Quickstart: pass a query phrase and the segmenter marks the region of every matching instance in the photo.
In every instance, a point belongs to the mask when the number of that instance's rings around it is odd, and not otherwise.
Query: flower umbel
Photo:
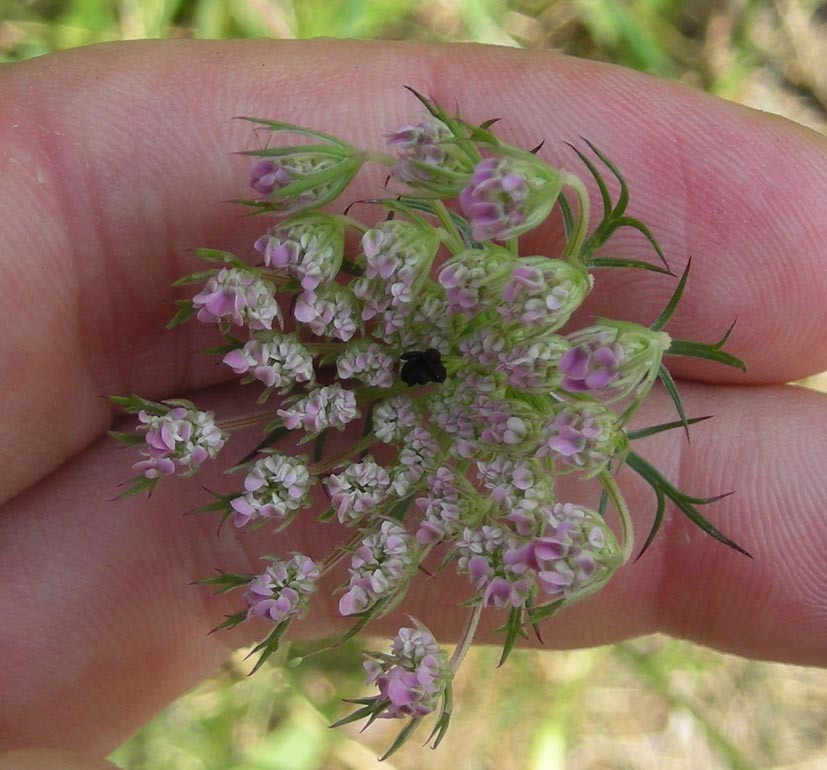
[[[631,448],[633,440],[690,423],[663,357],[684,354],[742,367],[742,362],[722,349],[729,335],[711,345],[670,338],[664,329],[679,302],[688,276],[684,273],[664,311],[650,327],[605,318],[578,326],[596,267],[665,269],[639,261],[593,256],[619,227],[635,229],[663,256],[647,226],[624,213],[630,195],[620,171],[587,141],[594,158],[575,150],[600,189],[604,215],[591,232],[587,189],[580,179],[528,151],[505,144],[491,130],[494,120],[475,126],[412,91],[429,113],[385,134],[393,156],[358,148],[318,130],[251,118],[278,141],[285,135],[301,136],[307,143],[254,150],[250,181],[256,199],[245,204],[271,218],[249,251],[253,265],[225,251],[198,249],[195,254],[213,265],[175,283],[199,285],[169,325],[176,326],[194,316],[224,337],[221,345],[208,349],[243,383],[260,391],[258,410],[218,422],[183,399],[157,403],[135,396],[112,399],[139,419],[136,432],[112,434],[124,444],[143,447],[128,494],[152,489],[164,475],[190,475],[223,447],[230,431],[261,424],[265,438],[233,469],[245,472],[230,495],[217,492],[201,512],[218,511],[237,528],[266,526],[277,530],[312,515],[345,538],[328,553],[273,555],[260,575],[221,574],[201,582],[224,590],[243,589],[239,603],[220,628],[264,620],[271,624],[270,634],[254,649],[260,666],[277,648],[290,624],[304,615],[322,577],[338,570],[338,613],[352,624],[344,640],[403,603],[408,587],[421,574],[450,568],[467,577],[466,626],[451,660],[419,621],[400,629],[389,652],[368,653],[365,669],[378,694],[352,701],[360,708],[344,720],[392,718],[408,720],[386,756],[402,745],[423,718],[437,711],[431,744],[443,739],[452,709],[451,681],[472,641],[482,614],[500,614],[504,660],[527,631],[603,587],[634,551],[631,516],[615,476],[624,465],[653,488],[658,509],[643,551],[652,543],[669,503],[718,541],[746,553],[711,524],[698,509],[716,499],[685,495]],[[392,197],[363,199],[336,214],[318,209],[333,203],[366,161],[384,165]],[[674,422],[631,430],[628,423],[659,379],[678,412]],[[543,224],[554,209],[566,236],[558,254],[525,253],[520,237]],[[608,169],[621,191],[614,204],[600,169]],[[578,502],[577,484],[585,496],[601,498],[596,510]],[[309,551],[320,550],[331,538],[313,537]],[[557,481],[570,473],[563,501]],[[369,211],[364,224],[350,212]]]

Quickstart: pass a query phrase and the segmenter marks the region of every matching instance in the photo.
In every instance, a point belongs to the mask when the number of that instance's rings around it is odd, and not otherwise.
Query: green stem
[[[455,224],[452,219],[448,210],[442,200],[436,199],[430,202],[434,212],[443,230],[447,237],[442,236],[446,244],[453,253],[459,253],[465,249],[464,241],[461,234],[457,229]]]
[[[458,670],[471,645],[480,620],[483,608],[480,602],[473,610],[468,617],[459,642],[450,660],[449,665],[450,669],[454,672]]]
[[[604,470],[599,477],[602,485],[612,502],[618,512],[620,521],[623,541],[622,546],[623,563],[625,563],[630,559],[634,546],[634,535],[633,524],[627,504],[614,478]]]
[[[370,433],[357,442],[338,454],[330,458],[318,462],[309,467],[309,471],[310,475],[314,476],[325,472],[333,468],[340,463],[352,456],[368,449],[377,441],[374,433]]]
[[[393,156],[389,154],[372,151],[364,151],[363,154],[366,160],[374,162],[387,167],[392,168],[395,164],[397,159]]]
[[[320,577],[328,573],[360,543],[363,536],[361,533],[357,533],[346,542],[335,549],[331,554],[326,557],[322,563],[322,567],[320,571]]]
[[[349,227],[356,230],[361,233],[367,232],[369,228],[364,224],[358,220],[346,215],[342,214],[335,217],[346,227]]]
[[[572,189],[578,201],[576,221],[568,242],[563,252],[563,256],[575,260],[582,261],[580,253],[584,244],[589,224],[590,204],[587,189],[580,178],[572,174],[564,174],[564,185]]]
[[[272,419],[272,410],[270,411],[262,411],[256,412],[239,417],[216,421],[216,426],[225,431],[230,432],[246,429],[253,426],[261,424],[265,424]]]
[[[343,342],[308,342],[302,341],[302,346],[312,352],[314,356],[320,354],[324,354],[342,351],[346,348],[347,343]]]

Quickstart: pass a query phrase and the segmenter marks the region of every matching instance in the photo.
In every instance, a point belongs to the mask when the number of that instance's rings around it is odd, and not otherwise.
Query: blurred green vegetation
[[[379,721],[361,735],[356,726],[331,731],[327,726],[350,710],[339,699],[369,694],[361,679],[360,646],[354,642],[292,668],[281,661],[247,677],[250,666],[238,653],[219,675],[175,703],[110,758],[127,770],[382,770],[488,770],[739,770],[780,768],[821,770],[827,750],[827,671],[749,661],[712,652],[686,642],[654,637],[609,647],[567,652],[516,651],[502,670],[496,667],[500,651],[493,647],[472,649],[456,681],[456,712],[449,735],[435,753],[419,745],[427,737],[428,725],[385,764],[377,761],[401,726],[394,721]],[[305,655],[311,648],[294,646],[291,655]]]
[[[13,61],[60,49],[113,40],[144,38],[305,38],[319,36],[445,41],[471,41],[529,48],[555,49],[571,54],[614,62],[664,77],[675,78],[721,96],[786,115],[823,131],[827,126],[827,2],[820,0],[499,0],[63,0],[0,0],[0,61]]]
[[[621,64],[669,78],[827,130],[827,3],[802,0],[311,0],[0,0],[0,61],[11,62],[58,50],[106,41],[141,38],[304,38],[318,36],[480,42],[560,51]],[[458,677],[455,723],[440,751],[432,754],[413,741],[382,767],[448,769],[677,770],[681,768],[824,768],[827,754],[827,672],[748,661],[713,653],[681,641],[654,638],[612,647],[564,653],[517,651],[504,669],[496,669],[497,649],[473,649]],[[398,725],[380,721],[362,736],[354,728],[332,731],[326,726],[347,712],[339,699],[363,694],[359,645],[351,642],[335,652],[312,657],[296,668],[277,663],[247,678],[248,665],[237,655],[217,676],[171,706],[111,757],[127,770],[311,770],[379,767],[374,758],[388,745]],[[308,648],[293,648],[291,655],[306,655]]]

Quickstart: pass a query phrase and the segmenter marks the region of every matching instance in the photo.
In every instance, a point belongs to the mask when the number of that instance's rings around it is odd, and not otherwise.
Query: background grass
[[[484,42],[530,48],[549,48],[621,64],[680,81],[733,100],[787,116],[827,133],[827,3],[810,0],[735,0],[731,2],[658,0],[237,0],[76,0],[65,2],[0,0],[0,61],[14,61],[60,49],[111,40],[151,37],[261,37],[300,38],[318,36]],[[412,742],[382,767],[459,770],[529,768],[580,770],[647,770],[777,768],[824,770],[827,766],[827,671],[742,660],[712,652],[684,642],[655,637],[610,647],[571,652],[517,651],[504,669],[496,669],[497,649],[473,649],[459,675],[455,720],[443,746],[434,754]],[[127,770],[272,770],[367,769],[379,766],[374,758],[387,746],[398,725],[381,721],[361,736],[355,728],[332,731],[326,725],[346,713],[339,698],[363,693],[359,644],[353,643],[294,668],[273,664],[249,679],[239,653],[220,674],[174,704],[114,754],[112,760]]]

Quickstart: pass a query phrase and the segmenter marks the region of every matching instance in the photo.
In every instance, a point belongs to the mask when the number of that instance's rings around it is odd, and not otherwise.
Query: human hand
[[[668,517],[657,542],[641,561],[622,569],[604,591],[549,623],[543,634],[550,647],[595,644],[661,630],[747,655],[813,664],[827,663],[827,571],[818,507],[827,497],[818,427],[822,395],[778,384],[827,369],[827,336],[824,323],[827,147],[823,138],[792,124],[626,70],[552,55],[467,46],[431,47],[321,42],[147,43],[104,46],[46,57],[0,70],[3,247],[0,262],[8,321],[3,343],[4,380],[0,536],[0,693],[0,747],[46,745],[104,756],[157,710],[209,674],[251,632],[205,635],[233,606],[187,584],[220,569],[257,572],[259,554],[296,548],[324,554],[319,533],[298,523],[281,535],[216,533],[213,519],[179,516],[205,501],[199,484],[164,483],[151,498],[113,501],[133,459],[102,436],[114,417],[103,395],[136,391],[155,400],[212,388],[198,403],[225,415],[241,411],[224,371],[194,356],[210,333],[191,325],[166,334],[171,282],[193,267],[187,249],[204,244],[245,253],[262,226],[222,201],[243,196],[245,162],[227,153],[251,144],[249,127],[230,117],[255,114],[329,130],[360,145],[380,147],[382,132],[417,115],[418,106],[401,86],[411,85],[474,121],[502,115],[501,134],[527,148],[545,140],[545,156],[580,171],[563,142],[585,135],[620,167],[632,191],[631,213],[648,222],[675,270],[694,259],[687,294],[668,331],[679,337],[712,341],[737,317],[730,350],[749,364],[747,375],[694,361],[674,366],[689,414],[716,414],[716,420],[693,427],[691,445],[677,432],[648,439],[639,450],[691,493],[737,492],[708,511],[712,520],[756,557],[750,561],[714,542],[678,517]],[[649,321],[658,314],[674,286],[661,276],[616,271],[600,274],[588,308],[603,315]],[[423,619],[443,639],[457,634],[456,598],[468,596],[465,582],[448,576],[415,585],[403,609]],[[624,489],[642,531],[650,521],[655,506],[649,489],[626,478]],[[304,634],[333,632],[333,602],[304,621]],[[643,418],[647,423],[674,419],[668,399],[653,393]],[[632,258],[645,247],[640,236],[617,234],[611,253]],[[562,238],[552,228],[531,236],[536,253],[554,254]],[[366,195],[384,180],[368,173],[354,186],[354,198]],[[205,469],[205,486],[221,473]]]

